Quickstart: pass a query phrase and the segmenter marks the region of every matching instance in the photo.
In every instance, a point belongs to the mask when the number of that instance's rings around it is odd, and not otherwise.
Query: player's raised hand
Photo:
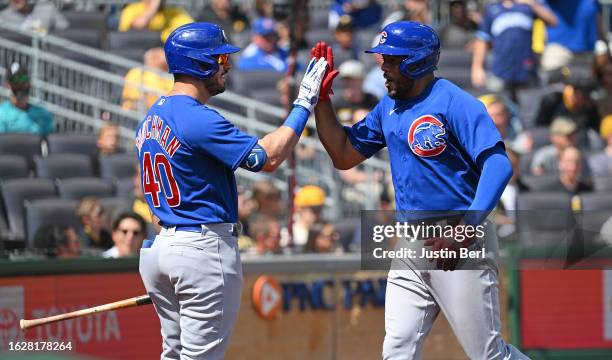
[[[312,58],[307,67],[306,72],[302,80],[297,98],[294,102],[294,105],[300,105],[312,112],[312,111],[318,100],[324,75],[327,67],[327,62],[325,58]]]
[[[324,76],[322,84],[319,98],[319,102],[329,101],[330,97],[333,93],[332,86],[334,78],[338,75],[339,71],[334,69],[334,62],[333,51],[331,47],[324,42],[318,42],[311,50],[311,56],[316,59],[321,58],[325,58],[327,62],[328,66]]]

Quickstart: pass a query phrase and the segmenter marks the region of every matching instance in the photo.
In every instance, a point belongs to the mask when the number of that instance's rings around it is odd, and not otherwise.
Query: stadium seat
[[[440,53],[440,57],[438,65],[438,68],[441,69],[446,67],[463,68],[465,72],[470,73],[469,69],[471,68],[472,58],[472,54],[469,52],[461,48],[444,48]]]
[[[130,209],[131,204],[130,200],[124,197],[103,197],[98,199],[102,207],[110,216],[109,218],[112,218],[113,214],[116,214],[121,211],[125,209]]]
[[[149,49],[155,47],[162,46],[159,32],[135,30],[131,30],[126,32],[112,31],[107,34],[107,49],[111,50],[120,49]]]
[[[250,97],[255,100],[259,101],[278,107],[282,106],[281,102],[280,95],[276,88],[268,88],[266,89],[262,89],[251,91]]]
[[[33,156],[41,154],[41,139],[40,135],[15,133],[0,133],[0,154],[13,154],[23,156],[25,156],[28,161],[29,166],[32,167],[33,161]]]
[[[96,143],[97,139],[96,135],[61,133],[63,134],[50,134],[47,139],[48,149],[49,154],[79,154],[92,156],[98,153],[98,149]]]
[[[306,34],[306,40],[307,44],[312,44],[311,46],[315,44],[319,41],[323,41],[327,43],[327,44],[331,44],[335,43],[334,33],[326,26],[321,28],[311,28]]]
[[[73,42],[83,45],[95,48],[101,48],[102,42],[102,33],[97,29],[76,29],[68,28],[70,29],[56,31],[51,34]]]
[[[597,238],[602,226],[608,219],[612,217],[612,192],[608,192],[606,193],[590,193],[580,194],[580,198],[581,210],[577,218],[578,227],[583,231],[585,241],[591,241]]]
[[[531,136],[533,140],[533,151],[541,148],[547,145],[551,144],[550,137],[550,131],[548,127],[538,127],[527,130]]]
[[[555,175],[545,174],[540,176],[526,175],[520,177],[524,183],[528,187],[530,191],[535,192],[546,192],[555,191],[554,189],[559,182],[559,176]]]
[[[48,179],[32,178],[18,179],[8,180],[0,184],[4,206],[7,212],[8,228],[8,233],[3,237],[15,240],[21,240],[25,239],[24,211],[24,201],[29,200],[58,197],[52,180]]]
[[[607,175],[609,176],[594,176],[593,179],[595,191],[600,192],[612,191],[612,175]]]
[[[35,161],[36,173],[38,177],[53,179],[61,179],[77,177],[89,177],[94,176],[94,173],[91,159],[88,155],[66,154],[51,154],[47,157],[36,156],[34,160]]]
[[[534,154],[533,152],[529,152],[520,156],[519,165],[521,174],[521,178],[523,176],[528,176],[532,173],[531,170],[531,165],[533,158]]]
[[[143,62],[144,54],[146,51],[146,49],[138,48],[123,48],[121,49],[114,49],[110,51],[112,54],[132,60],[138,62]],[[114,72],[120,73],[118,69]],[[126,69],[123,66],[122,69]]]
[[[309,28],[312,29],[324,29],[322,28],[328,29],[329,17],[329,9],[325,7],[315,8],[310,11],[309,18]]]
[[[129,178],[125,178],[117,179],[115,183],[116,192],[117,196],[126,197],[133,197],[134,195],[134,178],[132,177],[127,177]]]
[[[63,11],[62,14],[68,21],[70,25],[70,30],[83,29],[92,29],[96,30],[100,32],[103,32],[107,29],[106,20],[107,15],[103,12],[85,11]]]
[[[80,177],[78,178],[74,178],[59,180],[57,184],[59,194],[61,198],[73,200],[79,200],[86,196],[105,197],[112,196],[114,192],[113,185],[110,180],[92,177]]]
[[[467,88],[471,87],[471,75],[469,69],[464,68],[455,66],[449,66],[445,67],[441,67],[436,73],[436,77],[437,76],[444,78],[452,82],[458,86],[463,88]]]
[[[24,157],[17,155],[10,155],[0,155],[0,180],[6,180],[16,178],[23,178],[28,177],[29,173],[28,165],[27,161]]]
[[[519,236],[519,242],[523,245],[531,246],[548,245],[559,245],[567,238],[571,231],[575,229],[575,221],[570,205],[570,195],[566,193],[560,193],[543,192],[539,193],[522,193],[517,196],[517,229]]]
[[[138,163],[137,157],[131,153],[127,153],[125,154],[116,154],[103,156],[99,156],[98,161],[100,168],[100,174],[102,178],[109,179],[114,179],[130,177],[134,176],[136,172],[136,167]]]
[[[254,89],[276,89],[276,83],[286,75],[284,73],[272,71],[240,71],[236,70],[232,76],[233,86],[233,91],[246,95]]]
[[[27,201],[25,202],[26,226],[27,231],[26,236],[28,249],[34,247],[33,240],[37,230],[42,226],[51,224],[73,226],[77,232],[81,225],[76,214],[76,208],[77,202],[73,200],[61,199],[42,199]]]

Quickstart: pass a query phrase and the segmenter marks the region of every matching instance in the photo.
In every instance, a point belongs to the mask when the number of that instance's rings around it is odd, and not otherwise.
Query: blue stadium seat
[[[61,198],[72,200],[79,200],[87,196],[104,197],[112,196],[114,192],[113,184],[110,180],[92,177],[80,177],[78,178],[73,178],[58,180],[57,185],[59,194]]]
[[[42,178],[57,179],[61,179],[77,177],[92,177],[94,174],[91,158],[87,155],[67,154],[51,154],[47,157],[36,156],[34,160],[35,162],[37,176]]]

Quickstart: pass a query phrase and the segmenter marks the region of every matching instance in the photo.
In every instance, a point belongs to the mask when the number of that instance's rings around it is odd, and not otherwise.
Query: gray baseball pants
[[[229,343],[229,338],[239,312],[243,279],[241,264],[234,223],[202,225],[202,232],[178,231],[174,228],[163,228],[151,247],[141,249],[139,270],[146,289],[152,300],[160,320],[162,339],[162,348],[161,359],[200,360],[215,360],[222,359]]]

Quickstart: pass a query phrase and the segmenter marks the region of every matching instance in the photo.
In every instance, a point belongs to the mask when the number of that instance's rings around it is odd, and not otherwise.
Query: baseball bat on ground
[[[152,303],[151,298],[147,295],[142,295],[106,304],[57,315],[36,319],[20,319],[20,328],[24,330],[42,325],[70,319],[102,312],[137,306],[150,304]]]

